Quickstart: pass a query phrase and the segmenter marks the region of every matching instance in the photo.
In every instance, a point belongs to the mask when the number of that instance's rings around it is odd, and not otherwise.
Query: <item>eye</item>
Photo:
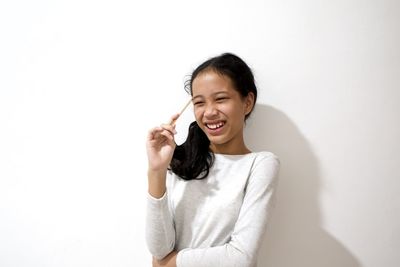
[[[223,102],[229,98],[225,97],[219,97],[215,99],[217,100],[215,101],[219,102]]]
[[[194,106],[198,106],[204,104],[204,102],[202,101],[197,101],[193,103]]]

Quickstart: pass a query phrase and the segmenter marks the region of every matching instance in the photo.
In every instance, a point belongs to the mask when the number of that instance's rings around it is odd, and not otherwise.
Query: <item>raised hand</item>
[[[146,145],[148,160],[148,166],[150,171],[163,171],[167,169],[170,162],[171,161],[176,144],[174,139],[174,135],[176,134],[175,126],[175,122],[179,116],[179,113],[171,117],[171,122],[168,124],[163,124],[150,130],[148,134]]]

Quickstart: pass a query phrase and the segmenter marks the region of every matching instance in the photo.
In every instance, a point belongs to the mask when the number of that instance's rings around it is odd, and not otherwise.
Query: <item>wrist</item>
[[[165,179],[168,170],[167,168],[157,169],[148,168],[147,174],[149,179]]]
[[[166,190],[166,176],[167,170],[153,170],[149,169],[148,172],[148,191],[151,196],[155,198],[161,198],[164,194]]]

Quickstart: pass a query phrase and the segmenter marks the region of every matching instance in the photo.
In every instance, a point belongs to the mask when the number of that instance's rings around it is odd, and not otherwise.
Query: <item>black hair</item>
[[[170,165],[170,169],[184,180],[203,179],[207,177],[210,169],[214,161],[214,154],[209,150],[210,142],[203,130],[198,125],[196,121],[190,123],[187,140],[182,144],[176,147]],[[254,105],[257,98],[257,90],[254,79],[254,75],[248,65],[239,57],[231,53],[225,53],[209,59],[200,65],[194,70],[189,78],[185,83],[185,90],[192,95],[192,86],[193,82],[198,75],[207,71],[213,71],[221,75],[228,77],[232,82],[235,89],[239,92],[242,97],[247,97],[251,92],[254,96]],[[251,111],[244,117],[247,119]]]

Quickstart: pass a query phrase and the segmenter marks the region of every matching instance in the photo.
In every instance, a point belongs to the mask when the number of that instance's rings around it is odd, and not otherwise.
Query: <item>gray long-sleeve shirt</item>
[[[167,191],[159,200],[148,195],[146,223],[146,239],[149,250],[155,258],[160,259],[164,257],[173,250],[179,251],[177,258],[177,267],[252,267],[257,266],[257,256],[271,211],[280,165],[278,157],[270,152],[255,152],[250,154],[240,155],[233,155],[215,154],[215,160],[206,179],[186,181],[169,171],[167,175]]]

